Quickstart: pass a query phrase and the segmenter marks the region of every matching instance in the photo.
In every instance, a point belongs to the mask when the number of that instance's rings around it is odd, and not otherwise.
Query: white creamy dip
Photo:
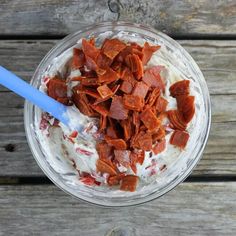
[[[106,181],[106,175],[100,177],[96,172],[96,163],[98,156],[96,149],[96,143],[94,139],[87,142],[79,137],[73,138],[73,142],[68,138],[74,132],[59,122],[59,127],[49,127],[44,129],[40,129],[41,113],[38,109],[38,113],[35,126],[38,127],[36,131],[38,139],[49,163],[55,171],[64,175],[73,180],[77,179],[78,173],[85,172],[89,173],[99,181],[105,183]],[[178,160],[178,165],[176,171],[180,171],[185,168],[187,160],[184,159],[184,154],[195,140],[197,134],[196,130],[200,124],[199,119],[204,119],[204,115],[200,112],[203,101],[196,84],[191,79],[190,88],[190,95],[195,96],[196,113],[188,126],[187,130],[190,134],[190,138],[184,152],[168,143],[172,132],[166,135],[166,149],[161,153],[157,155],[150,152],[145,152],[145,159],[142,165],[137,164],[137,174],[140,178],[139,188],[145,187],[149,183],[155,181],[164,181],[163,173],[169,168],[174,166]],[[163,44],[160,49],[154,53],[147,65],[146,68],[159,65],[163,65],[165,69],[162,75],[166,80],[166,88],[164,98],[169,102],[167,110],[176,108],[176,99],[172,98],[169,93],[169,89],[170,85],[180,80],[189,79],[168,60],[168,52]],[[45,77],[50,77],[58,73],[68,78],[81,75],[79,70],[69,72],[65,69],[67,62],[72,58],[72,47],[60,56],[54,59],[52,63],[43,76],[40,90],[46,93],[47,89],[44,80]],[[79,120],[86,123],[94,124],[94,119],[89,118],[80,113],[77,107],[72,106],[74,119],[71,121],[74,125]],[[123,31],[115,36],[125,41],[134,41],[142,45],[146,40],[127,35]],[[71,88],[79,82],[72,82],[68,84],[68,95],[71,95]],[[91,125],[93,132],[96,132],[96,126]],[[108,31],[105,36],[101,35],[100,39],[109,35]],[[127,168],[120,166],[119,169],[121,171]],[[53,117],[49,123],[53,124],[54,120]],[[78,41],[78,47],[80,47],[80,41]],[[180,157],[184,160],[179,161]],[[132,173],[131,169],[129,172]]]

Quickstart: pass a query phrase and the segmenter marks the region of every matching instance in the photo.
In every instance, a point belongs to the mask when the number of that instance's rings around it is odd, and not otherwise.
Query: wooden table
[[[108,209],[96,207],[77,200],[67,195],[52,184],[45,176],[37,165],[29,149],[25,136],[23,120],[23,100],[4,88],[0,86],[0,235],[133,235],[235,235],[236,223],[236,91],[236,0],[183,1],[127,0],[114,1],[96,0],[62,0],[0,0],[0,64],[11,70],[26,80],[29,81],[39,62],[58,40],[84,25],[105,20],[129,19],[133,21],[150,25],[168,34],[174,38],[189,52],[199,65],[207,81],[211,95],[212,107],[212,127],[208,143],[202,159],[190,177],[183,183],[164,197],[140,206],[118,209]]]

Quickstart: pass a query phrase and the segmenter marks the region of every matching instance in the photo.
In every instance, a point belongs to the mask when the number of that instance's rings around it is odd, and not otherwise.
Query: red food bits
[[[141,111],[142,107],[143,109],[144,103],[144,99],[138,96],[130,95],[124,95],[123,99],[124,107],[130,110]]]
[[[87,41],[84,39],[82,39],[82,49],[84,54],[88,57],[94,60],[95,61],[99,53],[99,50],[92,44],[88,41]]]
[[[126,142],[122,139],[115,139],[107,138],[106,141],[108,144],[108,145],[113,146],[115,149],[122,150],[128,149],[127,148]]]
[[[136,189],[138,182],[139,178],[136,176],[132,175],[128,175],[124,177],[121,181],[121,183],[120,190],[134,192]]]
[[[132,95],[139,96],[143,98],[145,98],[149,89],[149,86],[143,82],[140,82],[136,83],[136,84],[132,93]]]
[[[153,131],[158,129],[160,126],[160,121],[150,108],[145,109],[142,113],[141,112],[140,118],[149,131]]]
[[[98,92],[102,98],[105,98],[113,95],[113,93],[109,87],[105,84],[100,86],[97,88],[97,90]]]
[[[128,81],[123,81],[121,85],[120,90],[127,94],[130,94],[132,92],[133,88],[132,84]]]
[[[190,81],[188,80],[181,80],[183,81],[179,81],[170,86],[169,90],[172,97],[176,97],[180,95],[189,95],[189,87]]]
[[[170,140],[170,144],[174,145],[180,148],[180,149],[184,149],[189,139],[189,134],[187,132],[178,130],[175,130],[171,136]]]
[[[73,51],[72,66],[72,68],[77,69],[78,69],[85,65],[85,56],[82,50],[78,48],[74,48]]]
[[[61,79],[60,79],[56,77],[55,77],[51,79],[50,79],[48,83],[47,82],[48,94],[49,96],[55,99],[62,98],[68,97],[67,96],[67,87],[66,82]]]
[[[110,107],[109,116],[114,119],[119,120],[124,120],[128,118],[128,108],[127,110],[124,106],[122,97],[118,96],[114,96],[112,100],[111,106]]]
[[[130,155],[131,151],[127,150],[114,150],[115,160],[116,160],[123,166],[128,168],[130,165]]]
[[[172,124],[174,129],[183,130],[185,130],[187,126],[187,124],[184,120],[183,115],[177,110],[169,110],[167,113],[171,124]]]
[[[107,144],[107,143],[103,141],[104,142],[97,143],[96,148],[97,152],[98,152],[100,160],[101,159],[110,159],[110,158],[112,154],[112,147]]]
[[[106,39],[102,47],[102,51],[108,58],[113,59],[126,47],[126,44],[121,41],[118,39]]]
[[[166,147],[166,140],[164,139],[161,141],[156,143],[152,150],[153,150],[154,154],[156,155],[164,151]]]
[[[154,52],[158,50],[159,48],[160,50],[160,46],[159,45],[151,46],[150,47],[149,43],[145,42],[144,46],[142,50],[143,56],[142,61],[143,65],[146,65],[152,56]]]
[[[103,74],[98,76],[98,81],[101,83],[110,83],[115,81],[119,78],[116,72],[110,68],[107,68],[106,72]]]
[[[168,102],[165,98],[161,97],[160,97],[156,100],[155,105],[156,111],[160,113],[163,112],[165,112],[168,104]]]
[[[163,92],[165,88],[165,85],[160,75],[160,73],[163,67],[159,66],[156,66],[146,70],[143,77],[143,81],[149,86],[151,87],[155,87],[161,89]]]
[[[109,163],[103,160],[99,159],[98,159],[96,163],[97,171],[103,173],[107,173],[112,176],[116,175],[117,173],[113,166],[108,164]]]

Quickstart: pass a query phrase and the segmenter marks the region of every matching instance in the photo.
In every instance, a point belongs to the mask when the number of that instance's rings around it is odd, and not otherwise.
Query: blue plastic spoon
[[[70,115],[72,112],[67,109],[71,109],[71,107],[66,106],[58,102],[52,98],[43,93],[24,81],[14,74],[1,66],[0,67],[0,84],[1,84],[10,90],[11,90],[17,94],[31,102],[35,105],[39,107],[43,110],[49,113],[56,118],[65,125],[72,129],[72,130],[76,130],[81,134],[85,127],[79,121],[80,117],[78,117],[78,123],[74,124],[74,122],[71,122],[72,118]]]

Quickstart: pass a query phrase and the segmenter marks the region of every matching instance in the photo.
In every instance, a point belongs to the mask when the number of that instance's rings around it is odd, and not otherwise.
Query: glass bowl
[[[117,190],[110,190],[97,187],[97,188],[79,184],[68,174],[62,174],[55,170],[50,164],[47,159],[47,154],[39,140],[36,133],[36,124],[39,108],[26,101],[24,113],[26,133],[29,145],[35,159],[42,170],[59,188],[77,198],[95,204],[103,206],[129,206],[143,203],[157,198],[163,195],[175,187],[185,179],[191,172],[200,159],[207,141],[209,133],[211,120],[211,110],[209,92],[204,78],[198,66],[189,54],[175,41],[166,35],[151,28],[142,25],[125,22],[105,22],[81,28],[78,32],[69,35],[62,40],[52,49],[48,53],[41,62],[35,72],[32,78],[31,83],[34,87],[39,88],[43,74],[52,63],[54,59],[76,44],[79,39],[84,38],[95,37],[98,43],[105,37],[113,37],[121,32],[125,35],[132,41],[140,39],[159,44],[166,49],[167,55],[166,60],[173,65],[185,76],[193,82],[195,94],[198,98],[196,102],[196,111],[194,127],[194,135],[189,141],[187,148],[181,157],[151,183],[139,189],[135,192],[124,192]]]

